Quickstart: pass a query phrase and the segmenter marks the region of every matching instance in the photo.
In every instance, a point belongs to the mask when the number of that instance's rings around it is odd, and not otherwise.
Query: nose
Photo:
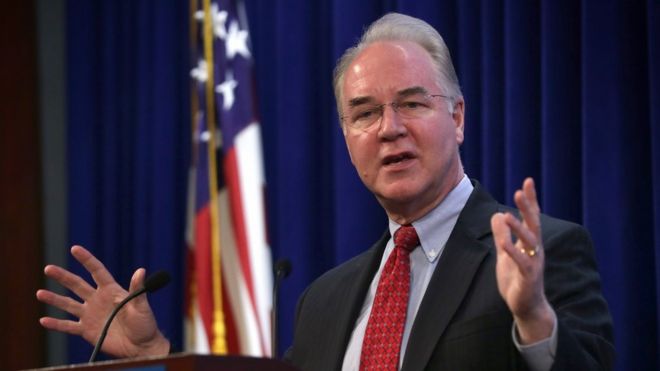
[[[379,129],[378,133],[380,138],[387,140],[392,140],[398,137],[403,136],[407,133],[407,128],[402,118],[396,109],[394,104],[390,103],[391,104],[385,104],[382,109],[382,114],[380,118]]]

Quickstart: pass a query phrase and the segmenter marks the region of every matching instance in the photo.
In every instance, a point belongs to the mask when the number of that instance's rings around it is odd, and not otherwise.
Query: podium
[[[181,353],[163,357],[151,357],[105,361],[90,363],[34,369],[41,371],[56,371],[71,370],[80,371],[84,370],[89,371],[114,370],[135,371],[256,371],[300,371],[296,368],[282,361],[263,358],[232,356],[223,356],[201,355],[185,353]]]

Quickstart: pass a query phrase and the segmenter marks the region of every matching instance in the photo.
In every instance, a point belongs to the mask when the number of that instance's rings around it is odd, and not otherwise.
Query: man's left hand
[[[535,343],[551,336],[554,324],[554,312],[545,296],[544,289],[544,250],[541,236],[540,211],[533,179],[528,177],[523,183],[522,189],[515,191],[514,200],[520,212],[522,220],[509,213],[496,213],[490,220],[497,252],[496,276],[499,291],[513,315],[522,345]],[[516,237],[514,242],[512,235]]]

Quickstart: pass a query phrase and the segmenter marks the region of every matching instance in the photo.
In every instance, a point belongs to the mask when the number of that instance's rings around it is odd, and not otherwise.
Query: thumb
[[[143,288],[144,283],[146,275],[146,270],[143,268],[138,268],[134,273],[131,279],[129,290],[130,292],[134,292]],[[149,306],[147,299],[147,295],[144,293],[137,297],[132,300],[132,305],[141,310],[146,310]]]
[[[144,286],[144,279],[147,274],[147,270],[143,268],[140,268],[134,272],[131,281],[130,292],[134,292],[140,289]],[[149,311],[149,301],[147,301],[147,297],[146,293],[144,293],[133,299],[132,303],[133,307],[139,311]]]
[[[134,292],[142,288],[146,274],[146,270],[143,268],[138,268],[134,273],[131,279],[129,288],[129,292]]]

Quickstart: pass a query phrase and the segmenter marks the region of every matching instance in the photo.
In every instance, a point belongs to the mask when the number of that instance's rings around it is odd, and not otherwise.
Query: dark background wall
[[[38,86],[35,5],[33,1],[19,1],[3,5],[0,20],[0,48],[2,55],[0,65],[0,79],[2,86],[0,90],[0,273],[0,290],[4,298],[0,307],[0,327],[2,331],[0,346],[0,369],[13,369],[42,366],[45,358],[44,333],[37,321],[43,309],[34,299],[34,291],[43,285],[41,274],[42,264],[42,216],[40,147],[38,97]]]

